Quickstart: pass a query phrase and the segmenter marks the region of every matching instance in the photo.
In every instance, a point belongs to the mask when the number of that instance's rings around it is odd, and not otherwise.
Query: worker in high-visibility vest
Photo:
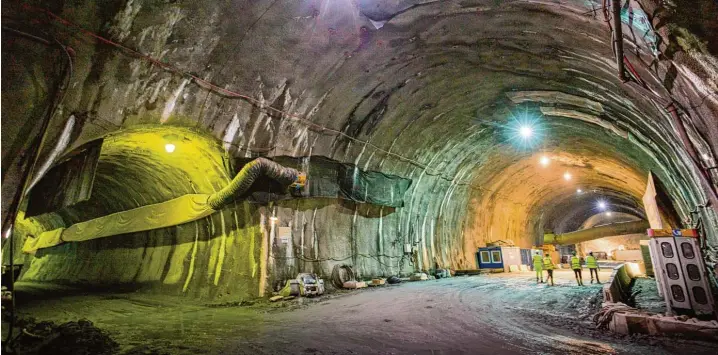
[[[536,273],[536,277],[537,283],[543,283],[543,261],[541,256],[539,251],[539,253],[534,254],[532,258],[533,263],[533,267]]]
[[[594,257],[592,252],[589,252],[589,255],[586,257],[585,262],[586,260],[586,265],[589,269],[591,277],[591,283],[595,282],[594,281],[594,272],[595,274],[597,284],[601,284],[598,277],[598,270],[600,270],[595,257]]]
[[[553,286],[554,284],[554,280],[553,275],[554,265],[548,253],[546,253],[544,258],[543,259],[543,267],[547,272],[547,276],[546,283],[548,283],[550,278],[551,282],[550,285]]]
[[[582,267],[580,261],[580,259],[576,254],[574,251],[570,260],[571,267],[574,272],[575,277],[577,282],[579,286],[583,286],[582,279]]]

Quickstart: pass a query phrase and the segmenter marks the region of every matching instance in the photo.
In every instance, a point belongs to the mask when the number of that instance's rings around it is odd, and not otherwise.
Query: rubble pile
[[[119,345],[104,331],[94,326],[92,322],[85,320],[71,321],[58,325],[50,321],[37,322],[31,318],[18,320],[16,325],[19,333],[12,343],[12,350],[17,354],[95,355],[112,354],[117,352]]]

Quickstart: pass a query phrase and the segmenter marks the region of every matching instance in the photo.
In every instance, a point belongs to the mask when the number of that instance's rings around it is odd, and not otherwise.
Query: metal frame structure
[[[666,304],[668,315],[674,315],[678,311],[691,311],[698,316],[715,316],[715,303],[708,280],[707,273],[698,241],[700,237],[695,229],[676,230],[658,229],[648,229],[648,235],[650,239],[649,247],[659,289],[659,293],[663,294]]]

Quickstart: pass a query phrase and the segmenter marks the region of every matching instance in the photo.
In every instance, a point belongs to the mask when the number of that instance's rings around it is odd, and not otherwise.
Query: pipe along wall
[[[217,192],[210,195],[198,194],[185,195],[169,201],[139,207],[131,210],[123,211],[75,224],[67,228],[60,228],[49,231],[43,232],[36,238],[32,237],[26,239],[23,251],[27,253],[33,253],[42,248],[46,248],[58,245],[63,242],[80,241],[85,241],[122,234],[146,231],[175,226],[195,221],[210,215],[216,212],[229,204],[239,195],[247,191],[256,180],[261,177],[271,178],[285,186],[291,184],[303,187],[307,177],[294,169],[284,167],[265,158],[258,158],[245,165],[229,184]]]
[[[578,243],[605,237],[625,235],[639,233],[645,233],[650,226],[648,222],[643,220],[637,221],[616,223],[580,230],[573,232],[555,235],[553,234],[546,234],[544,237],[544,243],[548,244],[565,245]]]

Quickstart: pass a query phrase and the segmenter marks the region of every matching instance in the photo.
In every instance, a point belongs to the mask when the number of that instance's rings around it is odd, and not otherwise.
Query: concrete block
[[[284,297],[285,296],[278,295],[276,296],[274,296],[270,298],[271,303],[272,302],[276,302],[283,299]]]
[[[356,289],[363,288],[367,287],[367,286],[366,282],[358,281],[347,281],[343,283],[343,288],[348,289]]]
[[[609,329],[614,332],[621,334],[629,334],[629,330],[625,314],[623,313],[614,313],[612,320],[609,324]]]
[[[509,272],[519,272],[519,266],[517,265],[510,265],[509,268]]]
[[[686,338],[698,339],[702,339],[714,341],[718,340],[718,322],[714,321],[703,321],[693,318],[686,319],[685,317],[669,317],[658,315],[653,315],[634,313],[618,312],[613,315],[609,328],[615,332],[628,335],[633,334],[643,334],[667,336],[678,336]]]
[[[520,265],[520,271],[525,272],[526,272],[530,271],[528,266],[526,265]]]
[[[386,280],[384,279],[372,279],[370,286],[380,286],[385,284]]]

